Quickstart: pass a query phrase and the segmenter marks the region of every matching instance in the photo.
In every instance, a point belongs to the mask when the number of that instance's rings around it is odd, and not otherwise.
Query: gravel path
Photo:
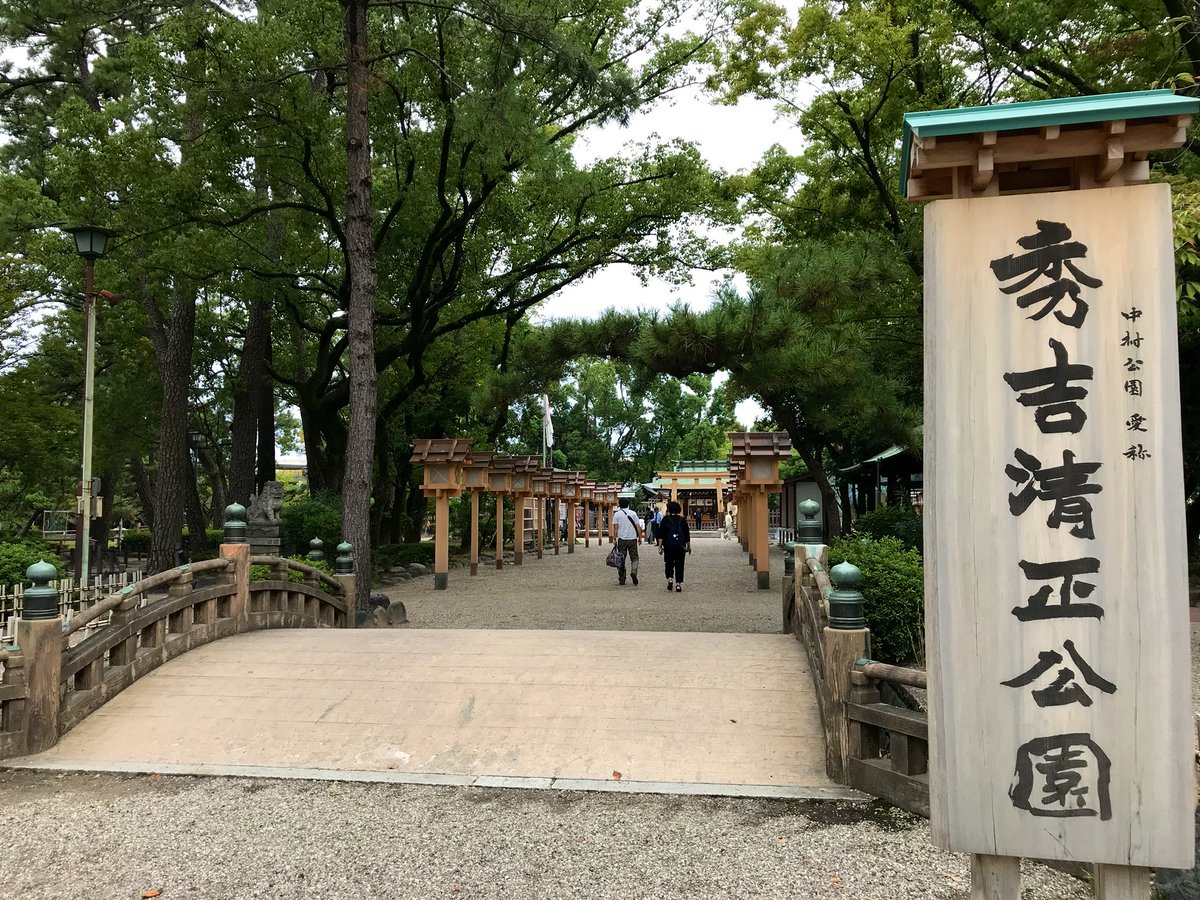
[[[737,898],[843,898],[853,900],[968,897],[970,880],[967,857],[934,848],[926,821],[881,804],[791,801],[212,778],[67,774],[0,771],[0,898],[125,900],[159,888],[162,900],[181,898],[483,898],[603,900]],[[406,604],[412,627],[590,629],[777,633],[782,556],[772,558],[772,590],[761,591],[735,542],[697,538],[683,594],[666,594],[658,553],[645,547],[640,587],[617,587],[614,571],[603,564],[608,545],[527,561],[520,570],[483,565],[474,579],[463,568],[450,571],[450,589],[435,593],[431,576],[379,586]],[[1023,900],[1091,897],[1084,882],[1026,861]]]
[[[968,860],[933,848],[925,821],[876,805],[464,789],[260,780],[71,775],[13,772],[0,775],[0,833],[6,835],[0,861],[0,897],[48,900],[134,900],[147,890],[161,889],[161,898],[308,898],[312,900],[466,898],[618,900],[732,898],[849,898],[860,900],[968,897]],[[1084,883],[1041,866],[1026,864],[1025,900],[1091,897]]]
[[[377,588],[404,602],[412,627],[453,628],[523,628],[757,633],[778,633],[781,626],[780,580],[783,572],[783,555],[777,547],[772,554],[772,589],[758,591],[754,573],[737,543],[719,538],[696,538],[686,564],[684,593],[667,594],[662,560],[654,548],[643,544],[640,554],[640,586],[617,586],[616,571],[603,562],[610,546],[577,547],[575,553],[546,554],[541,561],[530,553],[520,568],[507,563],[502,571],[481,562],[478,575],[472,578],[466,568],[450,570],[448,590],[435,592],[431,575],[407,581],[382,581]]]

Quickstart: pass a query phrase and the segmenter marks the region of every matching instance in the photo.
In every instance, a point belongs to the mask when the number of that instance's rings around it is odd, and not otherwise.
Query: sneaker
[[[683,584],[682,583],[678,583],[675,587],[675,592],[682,592],[683,588]]]
[[[673,580],[668,580],[666,590],[671,593],[674,589],[674,584]]]
[[[631,573],[631,579],[634,586],[636,586],[639,584],[638,577],[636,573]]]

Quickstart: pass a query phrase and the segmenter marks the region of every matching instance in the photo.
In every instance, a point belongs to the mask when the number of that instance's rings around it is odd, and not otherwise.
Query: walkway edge
[[[851,788],[819,786],[787,786],[627,781],[514,776],[402,773],[391,771],[344,771],[325,769],[240,765],[203,765],[125,762],[91,762],[64,760],[49,762],[24,757],[5,761],[2,768],[67,772],[88,772],[264,778],[319,781],[472,787],[700,796],[721,796],[751,798],[863,801],[871,798]]]

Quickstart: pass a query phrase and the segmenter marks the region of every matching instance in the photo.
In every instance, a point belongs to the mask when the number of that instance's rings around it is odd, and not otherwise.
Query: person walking
[[[724,516],[724,540],[731,540],[733,533],[733,517],[730,511],[726,509]]]
[[[690,530],[687,521],[682,515],[682,507],[677,501],[670,501],[667,505],[667,514],[663,519],[658,529],[657,538],[659,552],[664,558],[665,573],[667,581],[667,591],[682,592],[684,577],[684,564],[686,555],[691,553]]]
[[[617,533],[617,548],[629,562],[628,570],[634,586],[638,585],[638,569],[639,565],[638,546],[641,541],[643,532],[641,519],[630,509],[628,498],[623,497],[618,500],[619,508],[614,516]],[[618,585],[624,585],[626,578],[626,567],[621,565],[618,569]]]

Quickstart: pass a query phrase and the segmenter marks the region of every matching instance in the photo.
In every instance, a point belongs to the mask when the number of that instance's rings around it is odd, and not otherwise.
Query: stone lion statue
[[[251,494],[247,520],[251,523],[278,523],[284,495],[284,486],[282,482],[276,481],[269,481],[264,484],[261,494]]]

